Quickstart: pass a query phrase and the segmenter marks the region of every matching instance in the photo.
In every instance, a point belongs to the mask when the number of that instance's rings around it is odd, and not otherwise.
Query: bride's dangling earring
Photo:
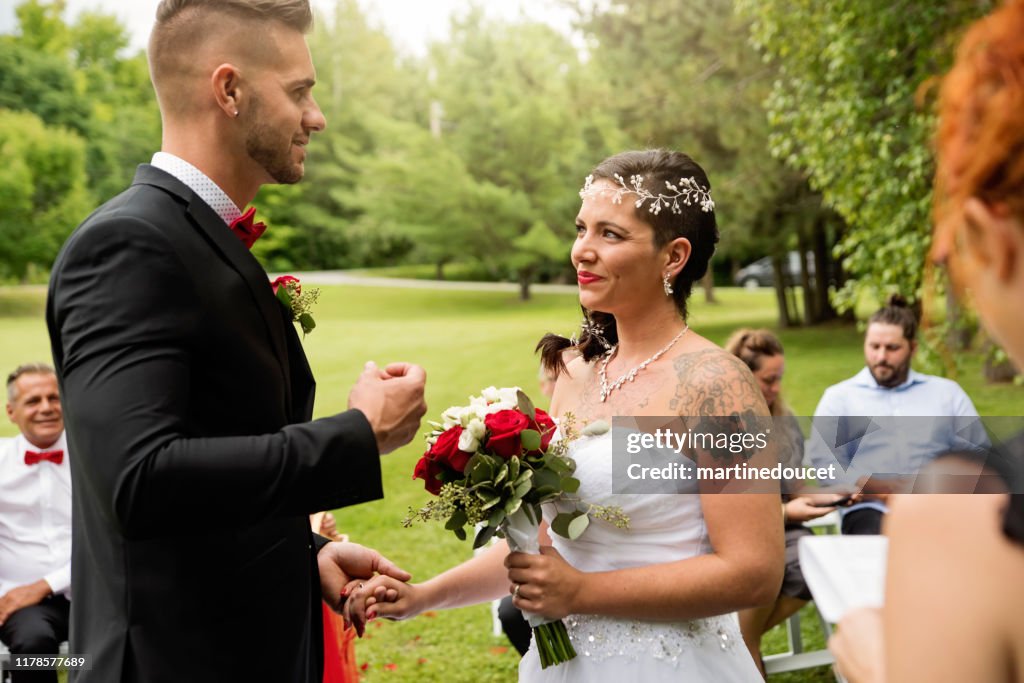
[[[664,291],[666,296],[672,296],[674,291],[669,279],[669,274],[666,272],[663,276],[663,285]]]

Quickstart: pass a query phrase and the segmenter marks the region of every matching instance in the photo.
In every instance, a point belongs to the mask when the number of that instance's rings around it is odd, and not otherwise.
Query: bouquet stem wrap
[[[525,611],[521,612],[533,630],[534,642],[538,652],[542,668],[568,661],[577,656],[569,637],[564,623],[560,620],[550,620],[540,615]],[[540,554],[539,529],[539,520],[534,520],[523,505],[519,510],[505,518],[501,525],[510,549],[514,552],[522,552],[530,554]]]

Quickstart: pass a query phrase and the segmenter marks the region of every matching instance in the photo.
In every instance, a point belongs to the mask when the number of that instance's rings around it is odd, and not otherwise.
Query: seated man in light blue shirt
[[[812,463],[819,468],[834,464],[843,475],[837,483],[862,486],[869,478],[874,485],[890,476],[896,477],[893,482],[904,483],[937,455],[953,450],[966,451],[981,450],[990,444],[975,407],[963,389],[954,381],[913,371],[910,366],[916,347],[917,319],[902,297],[894,294],[887,305],[871,316],[865,336],[864,349],[866,367],[853,377],[826,389],[816,409],[807,451]],[[865,492],[855,496],[855,503],[843,511],[842,534],[879,534],[888,493]]]

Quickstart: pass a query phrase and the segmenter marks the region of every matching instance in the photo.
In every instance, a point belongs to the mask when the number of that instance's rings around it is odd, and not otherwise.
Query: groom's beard
[[[262,100],[253,98],[247,112],[248,126],[245,139],[246,151],[251,158],[263,167],[266,172],[279,184],[296,184],[304,177],[304,165],[293,161],[291,152],[293,136],[291,132],[283,135],[264,122]]]

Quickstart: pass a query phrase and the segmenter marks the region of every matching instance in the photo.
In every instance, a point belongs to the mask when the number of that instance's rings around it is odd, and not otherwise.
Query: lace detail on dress
[[[617,655],[634,660],[649,658],[666,661],[674,665],[685,651],[698,649],[702,646],[716,645],[723,651],[731,650],[742,643],[734,615],[722,615],[682,622],[666,623],[621,619],[592,615],[569,615],[564,620],[570,638],[578,655],[600,661]]]

